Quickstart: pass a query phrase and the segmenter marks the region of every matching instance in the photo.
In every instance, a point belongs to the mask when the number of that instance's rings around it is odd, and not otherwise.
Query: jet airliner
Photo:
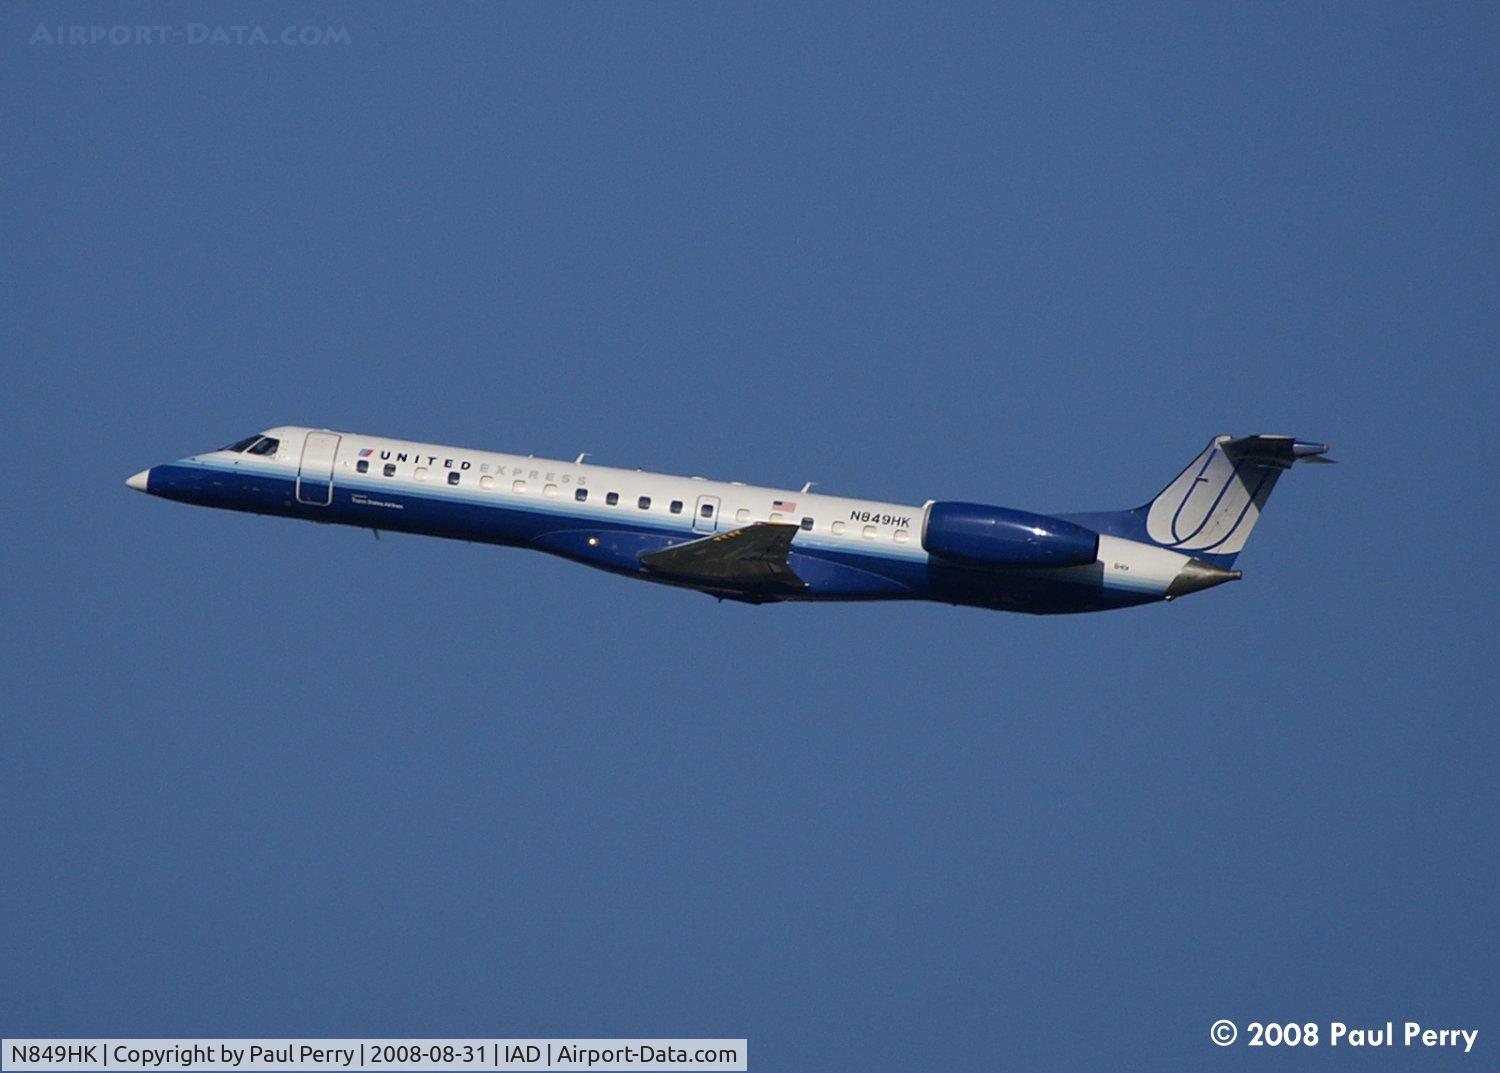
[[[144,470],[126,480],[129,488],[181,502],[255,513],[535,549],[607,571],[745,602],[918,599],[1037,614],[1097,611],[1168,600],[1240,578],[1234,566],[1280,474],[1299,461],[1325,462],[1328,446],[1284,436],[1217,437],[1153,500],[1135,509],[1049,516],[996,505],[948,501],[909,505],[779,489],[594,465],[582,454],[570,463],[298,426],[281,425],[223,447]]]

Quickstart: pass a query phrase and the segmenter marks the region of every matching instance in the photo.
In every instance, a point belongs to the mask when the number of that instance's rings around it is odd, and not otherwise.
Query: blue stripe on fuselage
[[[148,488],[152,494],[193,504],[362,527],[537,549],[603,569],[655,581],[639,566],[639,553],[703,538],[684,514],[668,524],[621,519],[622,509],[563,500],[550,509],[545,502],[518,503],[501,493],[439,485],[417,491],[409,483],[335,473],[333,502],[325,506],[299,503],[295,495],[295,470],[246,460],[230,466],[195,458],[151,468]],[[954,603],[1042,613],[1117,608],[1160,598],[1160,593],[1113,589],[1085,569],[1051,572],[1046,576],[978,571],[932,563],[920,548],[862,548],[855,553],[813,533],[798,533],[788,562],[810,585],[809,597],[837,599],[935,599]],[[738,527],[726,522],[721,532]]]

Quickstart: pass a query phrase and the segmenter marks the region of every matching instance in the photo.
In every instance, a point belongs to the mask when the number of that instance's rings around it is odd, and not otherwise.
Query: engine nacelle
[[[1034,567],[1064,567],[1093,563],[1097,557],[1099,537],[1096,532],[1062,519],[995,506],[956,502],[936,502],[928,510],[922,540],[923,548],[935,557],[965,566],[999,568]]]

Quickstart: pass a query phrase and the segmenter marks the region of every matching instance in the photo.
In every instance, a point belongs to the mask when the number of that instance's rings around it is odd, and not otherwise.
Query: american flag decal
[[[793,502],[779,500],[773,500],[772,506],[772,510],[777,511],[796,512],[797,504]]]
[[[373,449],[366,448],[360,450],[358,453],[359,457],[364,458],[371,456],[373,453]]]

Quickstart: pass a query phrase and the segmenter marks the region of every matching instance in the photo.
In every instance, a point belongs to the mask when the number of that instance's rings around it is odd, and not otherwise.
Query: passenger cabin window
[[[494,476],[486,475],[480,478],[480,487],[487,490],[492,489],[494,485]]]
[[[707,519],[713,517],[714,507],[712,503],[704,503],[700,508],[699,513],[700,517]]]
[[[414,472],[415,478],[420,481],[425,481],[429,475],[429,471],[427,467],[417,467]]]
[[[587,500],[588,496],[588,489],[580,487],[575,490],[575,500],[579,502],[583,502]]]
[[[512,487],[512,491],[517,494],[524,494],[526,491],[526,482],[523,480],[514,480]]]
[[[835,535],[844,533],[846,528],[846,523],[842,521],[836,521],[832,523],[831,530]]]
[[[681,514],[684,506],[682,501],[672,500],[669,506],[670,513],[675,514]]]
[[[394,477],[396,473],[396,465],[391,463],[386,463],[383,468],[383,473],[385,477]]]
[[[749,520],[749,510],[745,508],[741,508],[736,511],[735,517],[738,522],[744,522]]]
[[[907,543],[909,539],[909,534],[907,530],[903,529],[897,529],[894,534],[894,540],[899,543]]]
[[[263,437],[246,451],[249,454],[263,456],[274,456],[279,449],[279,440],[268,437]]]
[[[875,539],[877,532],[875,525],[867,525],[863,527],[862,533],[863,539]]]
[[[801,519],[801,529],[809,531],[813,529],[814,525],[814,519],[810,517],[805,517]]]
[[[368,472],[369,465],[368,459],[359,459],[356,464],[356,468],[357,472],[363,474]]]
[[[457,485],[460,481],[460,473],[456,471],[450,471],[447,477],[447,483],[450,485]]]
[[[606,496],[606,504],[612,506],[617,505],[619,501],[619,495],[615,492],[609,492]]]
[[[551,498],[555,498],[558,493],[558,487],[554,484],[545,484],[543,491],[544,496]]]
[[[647,496],[642,496],[638,498],[638,508],[644,510],[649,510],[651,503],[651,497]]]

